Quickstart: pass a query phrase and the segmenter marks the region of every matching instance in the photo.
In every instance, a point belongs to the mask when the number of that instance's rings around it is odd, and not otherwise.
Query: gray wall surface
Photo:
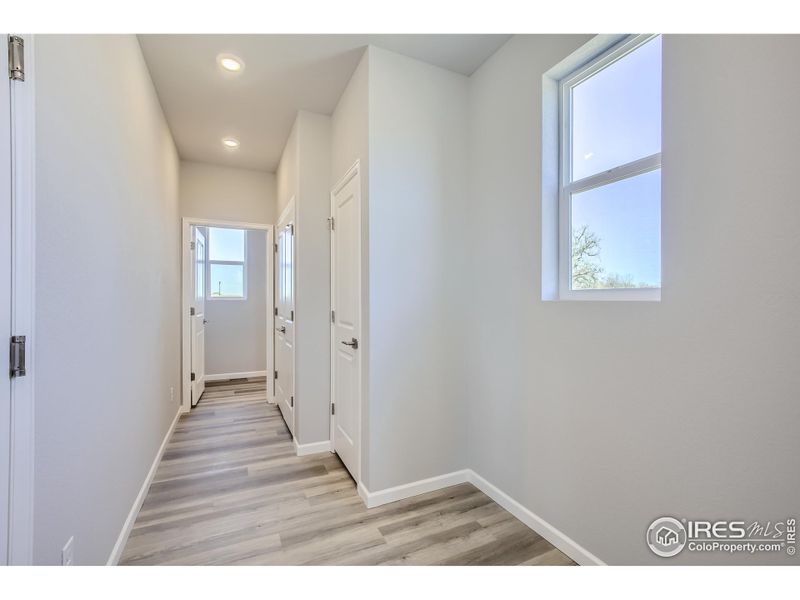
[[[369,235],[368,256],[369,278],[369,438],[368,490],[374,491],[466,468],[464,382],[459,355],[464,323],[459,316],[469,298],[460,279],[453,276],[463,264],[464,249],[476,239],[464,229],[464,200],[467,194],[467,133],[468,81],[467,77],[372,46],[369,51]]]
[[[206,299],[205,306],[207,323],[205,327],[205,373],[209,375],[265,371],[267,358],[266,335],[267,312],[266,305],[266,245],[267,233],[262,230],[248,230],[246,234],[247,243],[246,258],[246,300],[222,299]]]
[[[190,217],[265,224],[273,224],[277,218],[276,203],[276,174],[258,171],[187,161],[180,161],[180,208],[182,217]]]
[[[362,315],[360,348],[361,356],[361,392],[362,396],[361,419],[361,479],[369,488],[369,458],[367,441],[369,437],[369,400],[368,396],[369,368],[369,256],[364,250],[369,244],[368,212],[369,198],[369,118],[369,55],[371,50],[368,46],[331,116],[331,164],[329,189],[333,189],[355,163],[359,161],[361,192],[362,261],[361,268],[361,299]]]
[[[296,322],[295,330],[296,358],[295,396],[297,409],[296,421],[298,442],[304,444],[328,440],[330,435],[330,233],[327,220],[330,215],[330,190],[329,186],[331,158],[330,117],[300,110],[297,119],[299,180],[296,207],[296,275],[297,293],[295,298]]]
[[[294,393],[296,410],[294,435],[301,445],[329,440],[330,436],[330,236],[327,219],[330,215],[331,122],[330,116],[300,110],[297,116],[283,152],[277,173],[278,207],[281,215],[294,197],[295,234],[295,364]]]
[[[777,563],[789,560],[785,553],[757,556],[683,553],[672,559],[659,559],[645,546],[645,528],[662,514],[688,518],[780,520],[797,514],[800,415],[799,390],[800,278],[796,277],[800,245],[796,174],[800,158],[800,80],[793,76],[800,51],[799,36],[665,36],[663,42],[663,289],[661,302],[541,302],[541,75],[585,42],[586,36],[516,36],[487,61],[470,80],[471,191],[468,209],[478,244],[466,247],[476,282],[469,301],[473,343],[452,350],[463,351],[463,375],[469,378],[469,464],[475,471],[608,563]]]
[[[135,36],[59,36],[37,35],[36,126],[36,376],[34,558],[35,564],[60,564],[63,544],[73,535],[75,564],[105,564],[179,405],[179,325],[180,297],[178,175],[177,155]]]

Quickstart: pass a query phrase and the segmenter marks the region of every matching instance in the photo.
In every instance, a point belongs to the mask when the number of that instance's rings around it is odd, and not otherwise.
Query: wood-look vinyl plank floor
[[[463,484],[366,510],[346,469],[333,453],[296,457],[292,439],[276,406],[267,404],[264,378],[208,383],[199,404],[177,424],[136,521],[120,561],[123,565],[574,565],[570,559],[470,484]]]

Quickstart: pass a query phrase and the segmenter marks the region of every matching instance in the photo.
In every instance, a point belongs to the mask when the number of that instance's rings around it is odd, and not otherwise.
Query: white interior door
[[[290,431],[294,434],[294,264],[294,216],[293,203],[292,201],[276,227],[276,242],[277,246],[275,276],[276,309],[275,322],[275,383],[276,401]]]
[[[192,277],[194,288],[192,303],[192,309],[193,313],[190,317],[191,325],[191,365],[192,379],[191,384],[192,396],[191,401],[193,407],[197,404],[205,388],[205,309],[207,249],[206,236],[203,229],[196,227],[192,227],[192,260],[193,270]]]
[[[332,327],[332,434],[333,449],[357,481],[360,477],[360,356],[359,342],[361,335],[360,302],[360,235],[360,179],[358,171],[355,167],[332,193],[332,216],[333,220],[331,254],[332,258],[331,299],[333,312]]]
[[[11,186],[11,133],[10,80],[7,76],[8,70],[8,54],[4,50],[0,55],[0,70],[4,75],[0,93],[0,241],[0,320],[0,339],[5,344],[10,342],[12,318],[11,307],[11,260],[12,207]],[[0,377],[0,565],[6,565],[8,561],[9,527],[10,457],[11,422],[11,379],[9,369],[3,367],[3,373]]]

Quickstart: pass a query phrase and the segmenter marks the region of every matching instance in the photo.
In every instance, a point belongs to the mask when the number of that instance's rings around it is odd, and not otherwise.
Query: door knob
[[[203,324],[207,324],[208,322],[208,320],[204,319],[203,320]]]
[[[282,333],[284,333],[286,332],[286,328],[285,326],[281,326],[281,327],[277,329]]]
[[[351,338],[351,341],[349,342],[342,341],[341,343],[348,346],[352,347],[354,349],[358,349],[358,340],[355,338]]]

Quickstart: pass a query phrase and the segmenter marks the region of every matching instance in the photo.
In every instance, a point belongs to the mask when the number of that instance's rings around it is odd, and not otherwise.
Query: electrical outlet
[[[64,546],[62,550],[62,566],[72,566],[74,557],[74,536],[71,536]]]

